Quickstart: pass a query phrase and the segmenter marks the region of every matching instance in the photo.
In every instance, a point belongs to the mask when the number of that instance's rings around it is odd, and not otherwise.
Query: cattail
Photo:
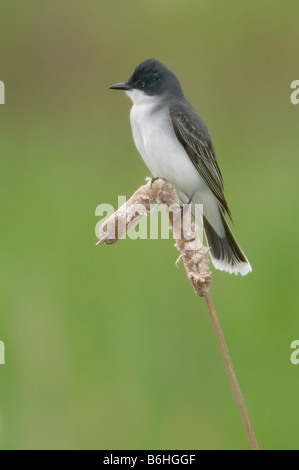
[[[112,244],[119,240],[141,217],[148,215],[156,204],[164,204],[166,209],[173,232],[176,246],[180,253],[180,257],[183,261],[186,273],[194,288],[196,294],[204,298],[214,327],[222,355],[237,402],[247,434],[251,449],[258,450],[258,445],[250,421],[243,397],[237,380],[221,327],[214,308],[211,296],[209,292],[212,280],[211,272],[209,268],[209,248],[205,247],[200,239],[194,222],[191,216],[191,211],[181,207],[180,199],[175,188],[169,182],[160,179],[153,181],[149,180],[147,184],[139,188],[128,201],[124,204],[100,226],[100,239],[97,244]]]

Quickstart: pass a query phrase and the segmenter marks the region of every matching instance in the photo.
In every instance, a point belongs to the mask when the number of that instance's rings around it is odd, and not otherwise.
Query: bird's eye
[[[144,88],[146,87],[146,83],[145,82],[141,82],[141,87]]]

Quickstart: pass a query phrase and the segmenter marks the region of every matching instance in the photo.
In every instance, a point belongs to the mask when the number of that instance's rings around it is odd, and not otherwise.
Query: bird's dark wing
[[[223,182],[221,173],[217,163],[214,150],[209,133],[204,123],[194,109],[181,103],[175,103],[171,102],[169,105],[169,114],[176,136],[186,151],[192,162],[199,173],[217,198],[224,210],[230,215],[230,213],[223,192]]]

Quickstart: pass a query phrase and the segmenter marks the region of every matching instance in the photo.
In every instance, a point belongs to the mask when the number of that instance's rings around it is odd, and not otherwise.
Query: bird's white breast
[[[154,177],[164,178],[190,197],[197,191],[201,189],[205,189],[206,185],[197,171],[183,147],[178,140],[173,129],[167,106],[159,106],[156,99],[139,92],[134,96],[130,96],[134,104],[131,110],[130,116],[133,136],[136,146],[144,161]]]

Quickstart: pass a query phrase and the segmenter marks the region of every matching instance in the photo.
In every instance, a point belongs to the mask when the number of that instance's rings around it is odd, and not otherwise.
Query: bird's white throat
[[[144,91],[135,89],[131,89],[133,90],[127,90],[126,93],[132,101],[133,103],[137,105],[148,104],[152,104],[152,103],[156,102],[157,98],[155,96],[151,96],[147,95]]]

